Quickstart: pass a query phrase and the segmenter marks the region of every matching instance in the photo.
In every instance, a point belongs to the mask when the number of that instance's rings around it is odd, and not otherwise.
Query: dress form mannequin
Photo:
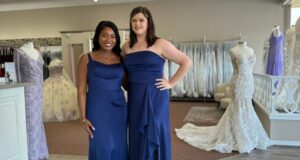
[[[39,51],[37,51],[34,47],[33,42],[29,42],[24,44],[19,48],[21,49],[29,56],[35,60],[37,60],[40,54]]]
[[[268,38],[265,42],[264,47],[264,62],[266,66],[267,64],[268,58],[270,46],[270,39],[273,37],[271,36],[278,37],[282,35],[282,34],[280,30],[280,26],[276,25],[277,26],[274,26]]]
[[[295,27],[293,24],[287,31],[285,35],[285,49],[286,47],[284,54],[284,67],[283,76],[297,76],[297,68],[299,68],[299,41],[300,39],[298,37],[298,42],[296,36],[300,37],[295,32]],[[288,81],[282,80],[284,81],[279,81],[280,85],[279,84],[280,88],[278,90],[278,98],[276,98],[276,109],[284,111],[286,110],[290,110],[290,111],[294,110],[293,105],[287,104],[289,103],[287,99],[288,99],[289,94],[286,93],[286,88],[293,88],[293,83],[289,84]],[[300,108],[298,106],[299,110],[295,112],[300,112]],[[297,95],[297,93],[294,94]],[[297,55],[298,52],[298,57]]]
[[[247,42],[243,41],[239,41],[237,45],[235,47],[230,50],[230,54],[231,58],[242,55],[243,56],[248,57],[253,55],[254,53],[253,49],[248,47],[247,44]]]
[[[270,45],[267,56],[266,58],[267,58],[266,72],[268,75],[281,76],[283,71],[283,43],[284,37],[282,33],[280,31],[280,27],[278,26],[274,26],[273,30],[272,28],[272,33],[269,39],[269,45]]]
[[[49,67],[50,75],[44,82],[43,99],[43,118],[44,122],[66,121],[71,120],[75,120],[79,118],[79,115],[77,101],[77,89],[63,69],[63,63],[60,59],[54,58],[47,67]]]
[[[279,37],[281,34],[280,30],[280,26],[277,25],[276,27],[275,25],[272,31],[272,33],[275,37]]]
[[[254,83],[252,71],[253,66],[256,60],[253,49],[247,46],[246,42],[239,42],[235,47],[230,50],[230,55],[233,68],[233,73],[230,85],[230,92],[232,99],[222,117],[216,126],[197,126],[188,122],[181,129],[175,129],[176,134],[179,138],[195,147],[209,151],[214,150],[224,153],[229,153],[233,151],[237,151],[240,153],[250,153],[254,148],[265,150],[269,144],[269,138],[260,121],[254,109],[252,102],[252,96],[254,92]]]
[[[38,51],[34,49],[32,42],[24,44],[21,48],[14,50],[14,60],[16,67],[16,72],[18,75],[18,80],[22,82],[36,82],[32,85],[27,87],[26,86],[24,91],[25,95],[26,122],[27,135],[28,145],[28,159],[33,160],[48,159],[49,155],[46,138],[44,126],[42,119],[43,102],[43,67],[44,61],[40,56]]]

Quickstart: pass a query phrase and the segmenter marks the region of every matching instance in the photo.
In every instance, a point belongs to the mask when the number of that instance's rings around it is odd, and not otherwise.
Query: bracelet
[[[88,120],[85,118],[83,119],[82,119],[80,123],[82,124],[86,122]]]

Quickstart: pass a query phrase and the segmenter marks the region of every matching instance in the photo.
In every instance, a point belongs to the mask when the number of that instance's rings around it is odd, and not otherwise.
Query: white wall
[[[255,72],[263,72],[262,56],[263,44],[274,25],[284,26],[284,10],[279,4],[278,0],[158,0],[158,1],[138,3],[131,3],[111,5],[104,5],[62,8],[36,10],[20,11],[0,12],[0,39],[30,38],[51,37],[60,37],[59,31],[93,30],[100,20],[111,20],[117,24],[120,29],[128,28],[129,20],[129,14],[132,8],[138,5],[143,5],[149,8],[153,15],[155,22],[157,35],[168,40],[171,36],[174,41],[201,40],[205,34],[208,40],[220,40],[229,39],[237,36],[242,33],[244,40],[248,42],[248,45],[254,49],[257,56],[257,62],[254,68]]]

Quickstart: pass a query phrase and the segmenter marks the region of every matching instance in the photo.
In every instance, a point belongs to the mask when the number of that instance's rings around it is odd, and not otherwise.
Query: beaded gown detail
[[[255,148],[265,150],[269,144],[269,139],[252,105],[252,97],[254,90],[254,84],[252,72],[252,69],[256,59],[254,54],[250,56],[240,55],[231,58],[234,71],[231,81],[231,85],[230,87],[232,95],[232,102],[230,103],[222,117],[216,126],[203,127],[188,123],[179,129],[175,129],[176,133],[179,138],[195,147],[206,150],[216,150],[223,153],[229,153],[233,151],[237,151],[241,153],[250,153]]]
[[[28,150],[28,154],[29,160],[35,160],[48,158],[49,156],[47,144],[43,122],[42,118],[43,92],[43,66],[44,62],[41,56],[36,60],[31,57],[21,49],[16,49],[14,52],[14,61],[16,64],[16,71],[18,75],[19,80],[23,82],[34,82],[34,85],[25,87],[25,96],[26,118],[27,136]]]

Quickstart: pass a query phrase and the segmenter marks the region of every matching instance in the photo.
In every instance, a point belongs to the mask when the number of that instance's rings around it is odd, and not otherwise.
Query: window
[[[300,7],[296,7],[298,8],[291,8],[291,23],[289,24],[294,25],[295,25],[297,20],[300,16]]]

